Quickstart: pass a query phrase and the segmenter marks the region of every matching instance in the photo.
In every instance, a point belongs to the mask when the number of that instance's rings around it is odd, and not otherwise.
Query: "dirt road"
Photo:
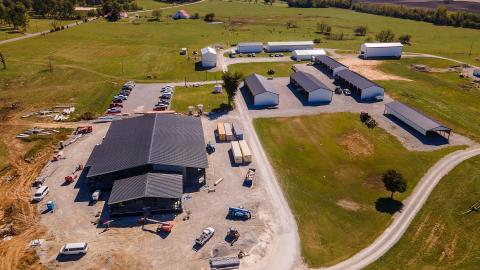
[[[247,106],[243,98],[237,98],[237,105],[240,116],[240,120],[244,128],[245,135],[250,139],[250,144],[252,152],[257,158],[257,170],[263,175],[263,179],[265,179],[266,189],[272,200],[272,204],[276,210],[276,221],[275,236],[272,240],[265,256],[261,262],[256,265],[255,269],[296,269],[300,261],[300,245],[296,222],[280,187],[272,166],[269,161],[258,138],[253,126],[252,120],[247,110]]]
[[[361,269],[372,263],[382,256],[399,241],[416,215],[424,205],[430,194],[441,179],[462,162],[475,156],[480,155],[480,146],[477,145],[464,150],[457,151],[446,156],[439,161],[428,171],[417,185],[408,199],[404,201],[404,207],[402,211],[396,215],[391,225],[369,246],[350,258],[338,264],[324,269],[332,270],[349,269]]]

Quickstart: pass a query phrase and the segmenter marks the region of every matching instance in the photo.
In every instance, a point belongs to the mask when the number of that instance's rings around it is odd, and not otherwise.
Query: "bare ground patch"
[[[350,133],[345,135],[339,139],[338,143],[345,148],[350,158],[363,157],[368,157],[374,155],[374,146],[369,140],[359,133],[355,132],[356,133]]]
[[[337,202],[336,204],[344,209],[352,211],[357,211],[361,209],[361,206],[357,203],[351,200],[346,199],[342,199],[338,201]]]
[[[376,60],[365,60],[361,59],[356,55],[343,55],[339,60],[341,63],[347,66],[352,70],[364,76],[369,79],[374,80],[391,80],[408,81],[412,81],[412,80],[399,76],[386,73],[378,69],[378,66],[384,61]]]

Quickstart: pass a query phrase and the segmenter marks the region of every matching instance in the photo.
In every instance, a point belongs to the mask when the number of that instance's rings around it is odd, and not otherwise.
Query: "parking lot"
[[[242,269],[255,269],[255,264],[264,254],[272,235],[274,220],[270,201],[265,199],[265,187],[260,173],[252,187],[243,187],[243,179],[249,166],[239,166],[231,164],[230,143],[216,143],[216,152],[209,156],[209,168],[207,172],[207,186],[186,192],[184,198],[184,212],[178,215],[168,214],[155,216],[154,219],[171,222],[174,226],[171,234],[165,235],[155,233],[157,224],[138,225],[138,217],[128,217],[115,219],[110,223],[110,227],[107,231],[104,225],[96,223],[107,218],[105,204],[108,199],[109,193],[103,193],[99,202],[95,204],[90,204],[91,192],[87,187],[83,178],[69,185],[64,183],[64,177],[71,173],[78,164],[85,164],[94,146],[101,142],[108,129],[109,123],[94,125],[94,132],[66,148],[64,152],[66,158],[48,165],[44,172],[47,177],[45,184],[50,187],[50,193],[40,204],[52,199],[57,207],[54,213],[44,213],[40,222],[48,229],[47,241],[39,250],[40,260],[50,267],[59,267],[63,269],[88,269],[119,262],[132,269],[152,268],[157,269],[208,269],[208,258],[215,256],[235,256],[241,251],[250,254],[242,260]],[[58,256],[58,251],[65,242],[89,242],[90,251],[84,257],[64,258]],[[215,142],[214,130],[218,121],[236,121],[239,117],[236,112],[215,120],[202,117],[206,142]],[[252,211],[253,215],[252,219],[246,221],[230,220],[226,219],[228,207],[244,207]],[[210,226],[216,229],[214,236],[204,247],[197,251],[193,249],[195,239],[204,228]],[[234,227],[240,231],[240,239],[232,246],[224,240],[229,227]],[[137,94],[146,89],[153,94],[155,87],[141,89]],[[225,179],[215,187],[213,183],[220,178]],[[256,167],[255,157],[251,166]],[[129,99],[127,103],[142,95]],[[188,215],[190,219],[184,220]]]

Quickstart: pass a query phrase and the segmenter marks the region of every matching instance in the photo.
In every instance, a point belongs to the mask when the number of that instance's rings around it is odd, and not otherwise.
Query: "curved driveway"
[[[332,270],[349,269],[360,269],[374,262],[382,256],[399,241],[416,215],[425,203],[427,199],[432,191],[442,178],[462,162],[470,158],[480,154],[480,146],[476,145],[467,149],[454,152],[446,156],[439,161],[432,167],[428,171],[417,185],[408,199],[404,201],[404,207],[401,213],[397,214],[392,223],[373,243],[350,258],[340,263],[324,269]]]

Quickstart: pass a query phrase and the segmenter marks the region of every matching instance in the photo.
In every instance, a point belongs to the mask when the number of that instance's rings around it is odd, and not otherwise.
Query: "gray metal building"
[[[290,83],[295,86],[300,90],[302,94],[304,94],[308,102],[331,102],[333,95],[333,91],[329,88],[317,78],[313,75],[309,73],[301,71],[297,71],[290,76]]]
[[[370,80],[355,72],[348,69],[344,69],[337,72],[335,76],[336,81],[340,83],[351,90],[353,94],[359,96],[361,100],[383,99],[384,95],[384,89],[374,82]]]
[[[173,211],[181,210],[181,194],[185,186],[198,183],[200,178],[205,180],[205,170],[208,166],[203,129],[200,119],[192,117],[172,114],[150,114],[114,122],[113,121],[102,143],[94,148],[86,165],[88,169],[87,177],[94,188],[112,190],[111,197],[108,202],[112,215],[136,213],[140,213],[144,207],[151,207],[152,211]]]
[[[392,102],[385,105],[385,109],[384,114],[389,114],[394,116],[403,122],[419,132],[425,136],[430,135],[434,133],[439,134],[449,140],[451,129],[441,124],[420,112],[402,103],[398,102]]]
[[[256,74],[249,75],[251,76],[246,77],[244,83],[251,95],[255,106],[275,106],[279,104],[279,94],[266,78],[260,75]]]
[[[342,71],[340,70],[348,69],[348,67],[344,65],[332,58],[326,55],[315,56],[315,64],[323,69],[327,70],[330,75],[335,76],[337,72]]]

